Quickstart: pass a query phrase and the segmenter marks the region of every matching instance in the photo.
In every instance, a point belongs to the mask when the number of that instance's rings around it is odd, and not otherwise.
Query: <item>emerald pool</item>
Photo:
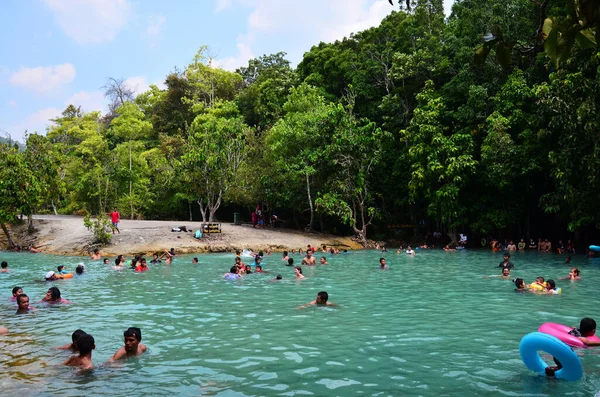
[[[366,250],[326,256],[330,266],[303,267],[306,278],[298,281],[276,252],[262,261],[268,274],[250,274],[238,283],[221,279],[234,262],[234,254],[177,255],[172,266],[152,265],[147,273],[110,271],[108,266],[82,258],[29,254],[0,253],[0,260],[7,260],[13,273],[0,275],[0,323],[12,332],[0,338],[0,389],[3,396],[89,395],[116,396],[208,395],[230,396],[592,396],[600,390],[600,348],[580,351],[585,376],[578,382],[567,382],[544,378],[526,370],[518,354],[519,339],[548,321],[576,325],[583,316],[600,320],[597,300],[600,281],[600,260],[574,255],[572,264],[582,271],[582,280],[575,282],[556,280],[570,273],[563,256],[544,253],[514,253],[511,259],[517,268],[511,274],[531,282],[537,275],[555,279],[564,292],[557,296],[515,293],[511,282],[497,277],[502,254],[479,250],[452,251],[422,250],[415,256]],[[69,343],[71,333],[78,327],[95,336],[94,372],[83,375],[60,365],[69,353],[51,348]],[[103,365],[123,343],[123,331],[130,326],[141,327],[148,354],[114,365]],[[85,275],[51,283],[41,281],[44,273],[62,263],[72,270],[78,262],[86,263]],[[10,301],[11,288],[19,284],[38,309],[36,313],[15,316],[15,303]],[[47,307],[37,304],[50,286],[58,286],[70,304]],[[297,311],[296,307],[313,300],[319,290],[326,290],[337,308],[311,307]],[[383,255],[392,269],[385,271],[378,270],[378,260]],[[278,273],[284,277],[280,282],[270,282]],[[198,256],[200,264],[191,265],[192,256]]]

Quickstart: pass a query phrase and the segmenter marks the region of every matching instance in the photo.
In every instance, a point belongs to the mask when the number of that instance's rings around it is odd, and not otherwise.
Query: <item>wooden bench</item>
[[[214,233],[220,233],[222,232],[221,227],[221,223],[208,223],[202,225],[202,229],[203,233],[209,234]]]

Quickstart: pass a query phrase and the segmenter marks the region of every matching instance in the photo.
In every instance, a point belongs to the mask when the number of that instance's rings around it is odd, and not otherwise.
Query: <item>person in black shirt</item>
[[[504,259],[503,261],[499,263],[498,267],[502,268],[502,270],[506,268],[511,269],[515,268],[513,263],[509,261],[510,255],[507,253],[504,254]]]

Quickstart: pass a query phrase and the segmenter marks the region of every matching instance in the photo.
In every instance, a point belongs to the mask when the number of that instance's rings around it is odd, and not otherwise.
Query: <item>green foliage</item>
[[[93,244],[99,244],[106,245],[110,243],[112,236],[112,225],[109,218],[105,213],[101,213],[93,220],[89,212],[87,212],[84,218],[84,225],[87,229],[93,233],[94,237]]]

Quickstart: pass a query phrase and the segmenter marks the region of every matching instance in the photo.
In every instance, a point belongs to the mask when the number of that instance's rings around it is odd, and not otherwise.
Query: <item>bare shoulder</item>
[[[146,352],[147,348],[146,345],[140,343],[138,346],[138,354],[140,354]]]

